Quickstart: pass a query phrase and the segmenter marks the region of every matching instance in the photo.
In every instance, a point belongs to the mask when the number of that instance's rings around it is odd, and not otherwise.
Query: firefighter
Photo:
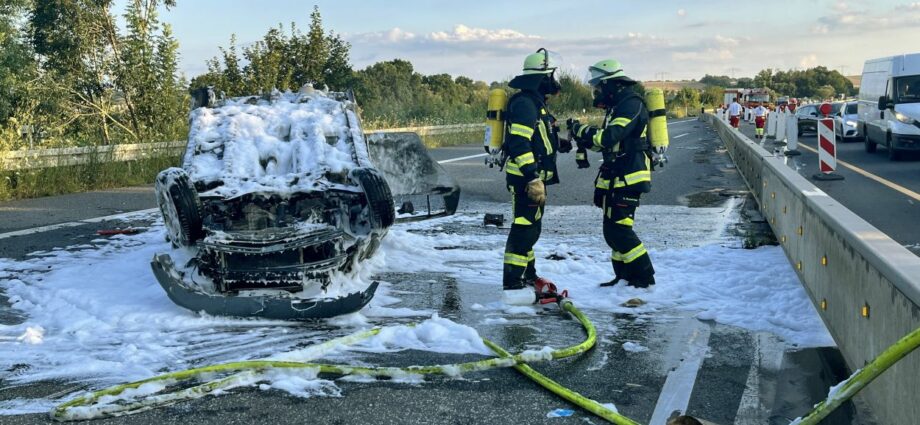
[[[650,191],[652,149],[646,137],[649,114],[643,100],[634,90],[635,81],[627,76],[617,60],[607,59],[599,62],[589,68],[590,78],[589,82],[594,89],[594,105],[606,111],[603,126],[599,127],[584,125],[573,119],[566,120],[580,149],[591,149],[602,153],[603,161],[595,182],[594,204],[603,210],[603,236],[612,250],[611,260],[615,277],[610,281],[600,286],[612,286],[623,282],[630,286],[645,288],[655,284],[653,266],[647,250],[633,229],[634,216],[642,194]],[[664,154],[664,148],[660,148],[655,154]]]
[[[534,287],[546,287],[549,281],[538,277],[535,266],[534,246],[540,236],[546,198],[546,187],[559,182],[556,164],[556,153],[571,151],[571,143],[566,141],[560,146],[555,118],[547,112],[546,102],[548,97],[560,93],[561,86],[555,76],[556,64],[553,54],[542,48],[525,58],[522,73],[509,82],[509,87],[520,90],[509,98],[506,115],[506,132],[502,150],[505,158],[506,184],[512,196],[512,210],[513,220],[505,249],[503,271],[503,298],[507,304],[530,304],[536,301]]]

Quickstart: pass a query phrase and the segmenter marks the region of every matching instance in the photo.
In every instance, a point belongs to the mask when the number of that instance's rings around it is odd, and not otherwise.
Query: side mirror
[[[878,101],[878,108],[881,112],[882,111],[889,109],[890,105],[890,102],[887,96],[881,96]]]

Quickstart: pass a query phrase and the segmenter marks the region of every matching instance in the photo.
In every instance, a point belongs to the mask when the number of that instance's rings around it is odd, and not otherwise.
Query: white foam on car
[[[191,113],[191,125],[189,135],[189,148],[183,165],[194,181],[209,182],[222,181],[223,185],[201,195],[231,197],[254,192],[266,191],[282,194],[322,189],[329,185],[323,178],[325,173],[342,173],[359,166],[354,159],[367,156],[362,133],[349,126],[349,122],[356,123],[356,116],[342,107],[343,103],[316,92],[309,94],[291,93],[277,94],[274,101],[260,100],[254,104],[248,104],[243,100],[230,101],[218,108],[198,108]]]

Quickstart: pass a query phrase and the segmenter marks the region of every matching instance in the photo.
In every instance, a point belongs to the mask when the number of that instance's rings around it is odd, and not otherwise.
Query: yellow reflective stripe
[[[623,261],[623,257],[622,256],[619,252],[615,251],[613,251],[611,255],[611,260],[616,261],[622,262]]]
[[[523,176],[523,174],[520,170],[520,167],[513,161],[508,161],[505,165],[505,169],[506,173],[517,176]]]
[[[545,125],[542,120],[538,122],[538,129],[544,144],[545,152],[546,150],[546,155],[550,155],[553,153],[553,149],[549,139],[547,130]]]
[[[539,173],[540,178],[545,181],[551,180],[555,174],[551,171],[544,170],[540,170]]]
[[[585,132],[590,128],[588,125],[581,125],[576,133],[576,136],[580,138],[581,137],[582,137]]]
[[[634,223],[634,219],[627,217],[625,218],[615,222],[617,224],[628,226],[632,227]]]
[[[602,147],[602,137],[604,130],[598,129],[595,133],[593,137],[593,143],[595,147]]]
[[[532,250],[528,252],[527,257],[530,261],[535,260],[535,252]]]
[[[641,243],[631,250],[621,255],[622,255],[622,261],[626,263],[630,263],[635,260],[639,258],[647,253],[646,247]]]
[[[535,158],[532,152],[528,152],[521,155],[517,156],[514,160],[517,166],[522,167],[529,164],[535,163]]]
[[[609,125],[612,126],[619,126],[624,127],[631,123],[632,119],[627,118],[623,117],[618,117],[613,120]]]
[[[648,126],[645,126],[643,129],[643,130],[640,137],[646,137],[647,133]]]
[[[610,187],[610,180],[608,179],[598,178],[595,187],[601,189],[609,189]]]
[[[612,213],[613,209],[611,208],[607,208],[606,211],[606,217],[608,218],[612,218]],[[606,197],[604,200],[604,204],[606,199]]]
[[[535,220],[540,220],[542,216],[543,212],[543,207],[538,207],[536,212],[535,215]]]
[[[627,185],[630,185],[645,181],[651,181],[651,172],[647,170],[643,170],[637,172],[628,174],[624,176],[625,181]]]
[[[534,131],[533,129],[524,125],[514,123],[510,125],[509,133],[511,134],[520,136],[524,137],[529,140],[531,139]]]
[[[529,261],[527,257],[511,253],[504,253],[504,263],[513,265],[521,267],[527,267]]]
[[[582,160],[586,159],[586,152],[576,152],[576,160]]]
[[[526,225],[532,225],[533,223],[524,217],[516,217],[513,222],[513,224]]]

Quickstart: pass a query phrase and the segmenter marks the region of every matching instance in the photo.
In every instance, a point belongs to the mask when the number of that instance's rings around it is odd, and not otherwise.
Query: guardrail
[[[784,156],[777,157],[711,114],[707,114],[707,121],[717,131],[781,244],[788,258],[851,369],[861,368],[902,337],[920,326],[920,259],[905,248],[833,199],[784,163]],[[916,425],[920,413],[920,355],[914,353],[899,362],[861,392],[882,424]]]
[[[187,145],[187,141],[164,142],[83,147],[40,149],[0,152],[0,171],[13,171],[85,164],[95,162],[114,162],[146,159],[173,154],[178,155],[182,153]],[[370,133],[415,132],[423,137],[428,136],[476,131],[484,129],[482,123],[434,126],[409,127],[369,130],[365,132]]]

